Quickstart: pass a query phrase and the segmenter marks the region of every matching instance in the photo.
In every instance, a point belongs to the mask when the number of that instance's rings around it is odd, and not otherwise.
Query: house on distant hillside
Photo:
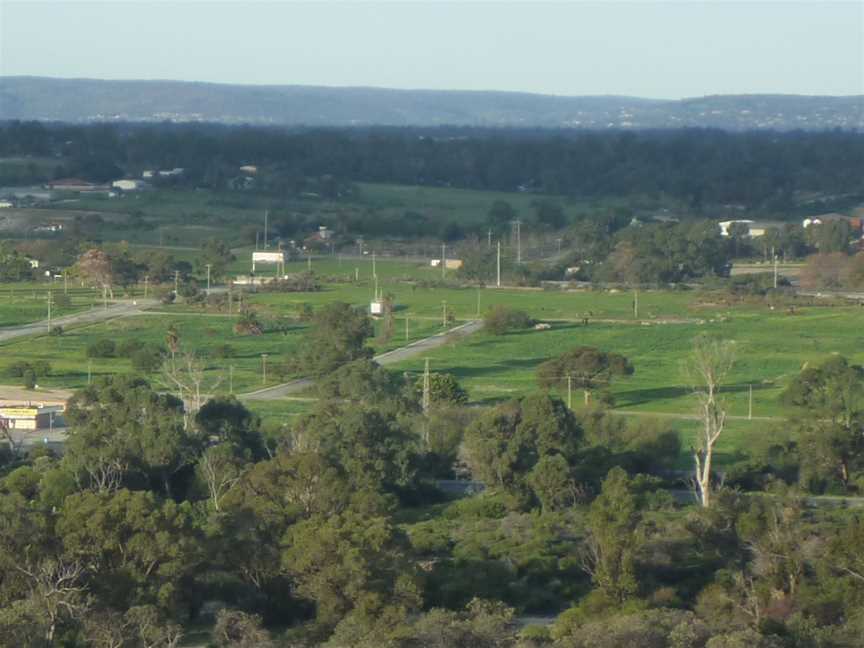
[[[446,269],[460,269],[463,265],[463,261],[459,259],[445,259],[445,265]],[[441,268],[441,258],[437,259],[430,259],[430,266],[436,268]]]
[[[36,233],[55,233],[63,231],[64,227],[62,223],[47,223],[34,227],[32,231]]]
[[[149,185],[142,180],[130,179],[123,179],[112,182],[111,186],[116,189],[119,189],[123,191],[138,191],[147,188]]]
[[[62,191],[73,191],[77,192],[96,191],[100,191],[105,189],[105,185],[99,185],[82,179],[74,178],[67,178],[52,181],[44,185],[46,189]]]
[[[244,165],[239,167],[239,172],[249,175],[253,175],[257,174],[258,167],[254,165]]]
[[[764,236],[768,228],[772,226],[770,223],[756,223],[755,221],[744,219],[735,219],[737,220],[720,221],[718,224],[721,230],[721,235],[726,237],[730,236],[730,229],[735,224],[741,224],[747,226],[747,236],[754,238]]]

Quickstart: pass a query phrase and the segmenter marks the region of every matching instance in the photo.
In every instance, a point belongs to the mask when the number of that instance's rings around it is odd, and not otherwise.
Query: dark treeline
[[[244,163],[266,166],[288,177],[319,177],[327,174],[348,180],[549,193],[572,196],[666,195],[685,201],[694,211],[712,205],[733,203],[775,212],[792,209],[812,192],[834,196],[864,193],[864,135],[849,132],[729,133],[713,130],[688,130],[637,132],[604,132],[533,130],[490,130],[459,128],[421,129],[343,129],[315,130],[205,125],[95,125],[81,126],[10,122],[0,128],[0,156],[53,155],[69,163],[66,169],[99,181],[151,167],[187,169],[187,181],[198,185],[219,184],[228,168]]]

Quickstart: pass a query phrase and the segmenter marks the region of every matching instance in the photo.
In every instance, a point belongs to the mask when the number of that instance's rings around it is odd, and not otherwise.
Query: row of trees
[[[303,178],[340,177],[348,180],[515,191],[519,187],[551,194],[581,196],[668,195],[686,201],[697,211],[706,205],[733,203],[776,210],[794,207],[801,192],[812,191],[836,195],[861,194],[864,163],[862,135],[853,133],[728,133],[706,130],[634,132],[528,131],[487,131],[472,129],[374,129],[289,131],[275,128],[238,128],[202,125],[104,125],[76,126],[13,122],[0,127],[0,156],[57,153],[69,158],[72,171],[100,180],[119,166],[131,168],[186,168],[188,180],[197,184],[225,176],[219,169],[227,164],[234,168],[253,159],[261,167],[272,165],[285,177]]]

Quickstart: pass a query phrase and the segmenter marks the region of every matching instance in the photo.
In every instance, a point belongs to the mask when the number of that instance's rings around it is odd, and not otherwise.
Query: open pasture
[[[705,334],[736,341],[737,360],[724,391],[731,416],[748,416],[750,385],[753,391],[753,416],[784,416],[784,409],[777,398],[789,380],[807,363],[816,363],[838,352],[857,362],[864,362],[864,350],[860,346],[863,314],[859,307],[825,308],[812,307],[793,315],[772,311],[743,310],[699,323],[653,323],[647,326],[623,322],[590,322],[587,327],[575,322],[557,323],[549,331],[524,331],[496,337],[482,333],[431,352],[430,359],[434,370],[453,373],[469,391],[473,402],[490,403],[527,393],[537,388],[536,369],[540,363],[570,348],[585,345],[621,353],[630,359],[635,368],[634,376],[614,382],[610,390],[620,411],[692,414],[694,403],[682,367],[688,355],[694,336]],[[397,366],[399,370],[420,371],[423,359],[411,359]],[[573,394],[574,407],[583,402],[582,392]]]
[[[38,379],[42,386],[74,389],[87,385],[88,377],[135,372],[130,359],[125,357],[87,358],[87,347],[100,339],[110,339],[118,345],[130,340],[165,347],[165,338],[168,328],[173,325],[179,333],[181,349],[202,359],[205,366],[205,389],[227,394],[233,388],[234,393],[241,393],[282,382],[283,378],[277,372],[278,365],[289,359],[296,350],[308,325],[288,320],[279,321],[279,328],[257,336],[239,336],[232,331],[237,316],[202,313],[168,313],[156,311],[144,315],[117,319],[98,324],[70,329],[61,336],[43,336],[17,340],[1,345],[0,374],[5,374],[9,366],[16,361],[48,361],[52,368],[51,375]],[[411,323],[407,342],[403,329],[397,328],[390,340],[380,340],[382,322],[375,323],[376,337],[370,343],[377,354],[437,333],[440,329],[435,322],[421,321]],[[268,369],[265,382],[263,354],[267,354]],[[157,379],[158,373],[147,377]]]
[[[53,317],[59,317],[84,310],[101,303],[101,293],[91,289],[71,287],[64,293],[62,279],[52,283],[44,282],[12,283],[0,284],[0,328],[20,325],[46,319],[48,315],[48,301],[50,292],[52,305],[51,312]],[[70,299],[67,305],[63,299],[64,294]]]

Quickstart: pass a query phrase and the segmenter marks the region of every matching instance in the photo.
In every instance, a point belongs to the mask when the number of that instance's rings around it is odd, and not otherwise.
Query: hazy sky
[[[425,2],[277,2],[131,1],[93,2],[0,0],[0,74],[119,79],[173,79],[255,84],[361,85],[402,88],[489,89],[565,94],[617,94],[664,98],[732,93],[864,94],[864,0],[853,2],[688,2]]]

